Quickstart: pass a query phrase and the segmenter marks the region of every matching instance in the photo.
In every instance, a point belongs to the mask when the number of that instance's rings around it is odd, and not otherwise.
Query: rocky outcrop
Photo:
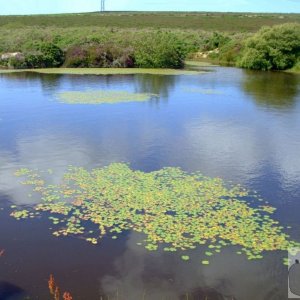
[[[217,47],[216,49],[208,51],[200,52],[200,51],[193,54],[193,59],[203,59],[210,58],[208,57],[212,54],[219,54],[219,50]]]
[[[3,53],[1,56],[1,60],[3,61],[7,61],[11,59],[12,58],[14,58],[18,60],[23,60],[25,58],[23,54],[20,52],[14,52],[10,53]]]

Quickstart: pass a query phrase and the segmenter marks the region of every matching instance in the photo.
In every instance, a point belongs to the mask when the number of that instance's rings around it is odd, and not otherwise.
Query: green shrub
[[[66,54],[66,58],[64,66],[69,67],[101,67],[105,68],[114,67],[134,67],[134,53],[132,48],[125,48],[112,44],[88,44],[86,45],[80,45],[74,46],[67,50]]]
[[[39,52],[31,52],[26,54],[25,61],[28,68],[44,68],[45,66],[43,59],[43,55]]]
[[[284,70],[293,67],[300,55],[300,24],[287,23],[282,25],[271,27],[264,27],[252,37],[247,40],[240,60],[238,62],[238,66],[251,69],[262,70]]]
[[[132,48],[124,48],[121,46],[109,43],[107,44],[97,45],[97,44],[89,46],[88,51],[88,55],[89,67],[128,67],[134,67],[134,52]]]
[[[17,69],[23,69],[27,68],[27,65],[24,57],[11,57],[8,62],[7,65],[8,68]]]
[[[240,41],[235,40],[231,40],[220,48],[219,55],[218,59],[220,64],[229,65],[235,65],[238,59],[239,59],[240,53],[242,46]]]
[[[137,67],[146,68],[182,68],[184,65],[184,60],[187,54],[185,43],[174,34],[167,32],[158,32],[156,33],[150,33],[142,39],[138,40],[135,45],[135,62]]]
[[[64,61],[64,53],[59,47],[54,44],[50,43],[42,43],[37,45],[36,44],[34,51],[28,52],[25,59],[26,63],[29,68],[41,68],[58,67],[62,65]]]
[[[73,46],[68,49],[66,53],[66,58],[64,64],[65,67],[69,67],[73,68],[80,67],[88,67],[88,51],[81,46]]]
[[[43,62],[46,68],[47,67],[58,67],[62,65],[64,61],[64,53],[59,47],[52,43],[42,43],[39,48],[40,52],[41,51],[43,58]]]
[[[213,50],[220,47],[224,45],[230,41],[230,39],[229,37],[217,32],[214,32],[212,36],[208,39],[206,41],[205,45],[203,49],[204,51],[208,51]]]

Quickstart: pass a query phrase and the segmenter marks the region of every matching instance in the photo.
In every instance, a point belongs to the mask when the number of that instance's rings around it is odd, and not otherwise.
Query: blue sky
[[[300,0],[106,0],[106,6],[107,10],[122,10],[120,11],[130,10],[171,11],[223,11],[272,12],[294,12],[300,13]],[[27,14],[50,13],[81,12],[95,11],[99,10],[100,4],[100,0],[7,0],[0,0],[0,15],[15,14]]]

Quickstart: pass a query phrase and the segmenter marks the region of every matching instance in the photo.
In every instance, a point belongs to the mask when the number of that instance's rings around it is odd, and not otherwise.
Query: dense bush
[[[131,67],[154,68],[179,68],[183,67],[185,58],[187,54],[193,46],[191,45],[187,45],[179,38],[174,34],[167,32],[151,32],[153,33],[144,34],[140,37],[136,39],[132,39],[128,45],[120,44],[109,42],[104,43],[92,42],[87,43],[70,47],[66,52],[65,67]]]
[[[7,64],[8,69],[9,68],[16,69],[23,69],[27,68],[27,65],[24,57],[14,57],[10,58]]]
[[[42,54],[44,65],[45,63],[45,67],[58,67],[62,65],[64,61],[64,53],[59,47],[54,44],[50,43],[42,43],[39,48]]]
[[[214,32],[211,37],[210,37],[205,41],[205,45],[203,49],[205,51],[213,50],[220,47],[224,45],[230,41],[230,39],[229,37],[217,32]]]
[[[145,38],[136,42],[135,47],[135,58],[136,66],[144,68],[182,68],[184,65],[184,61],[188,51],[187,50],[185,43],[174,34],[169,32],[158,32],[156,33],[151,33],[145,36]]]
[[[62,65],[64,61],[64,53],[59,47],[54,44],[50,43],[41,43],[37,45],[36,44],[34,51],[31,51],[27,53],[26,52],[25,61],[28,68],[41,68],[58,67]]]
[[[36,52],[32,52],[26,53],[25,60],[25,62],[28,68],[44,68],[45,66],[42,53],[35,51]]]
[[[88,67],[88,51],[82,47],[80,46],[74,46],[67,50],[66,54],[66,58],[64,64],[65,67]]]
[[[300,55],[300,24],[287,24],[271,27],[264,27],[252,37],[247,40],[241,58],[238,63],[239,66],[246,68],[260,70],[285,70],[293,67]]]
[[[132,48],[124,48],[116,45],[110,44],[89,44],[87,45],[78,45],[74,46],[67,50],[65,63],[64,64],[65,67],[134,67],[134,54]]]
[[[235,65],[238,59],[239,59],[240,53],[242,46],[240,41],[236,40],[231,40],[225,44],[221,47],[220,48],[218,58],[218,63],[220,63],[222,65]]]

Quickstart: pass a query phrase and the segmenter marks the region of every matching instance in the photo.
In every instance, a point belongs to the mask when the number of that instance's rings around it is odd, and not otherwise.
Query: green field
[[[254,32],[265,25],[270,26],[290,22],[300,22],[300,14],[265,14],[243,13],[213,13],[199,12],[189,13],[163,12],[159,13],[143,12],[108,12],[106,13],[94,13],[72,14],[50,15],[16,16],[0,16],[0,28],[21,28],[29,26],[48,27],[77,27],[79,26],[121,28],[130,28],[134,29],[149,28],[162,29],[160,28],[177,29],[186,29],[210,31],[237,32]]]

